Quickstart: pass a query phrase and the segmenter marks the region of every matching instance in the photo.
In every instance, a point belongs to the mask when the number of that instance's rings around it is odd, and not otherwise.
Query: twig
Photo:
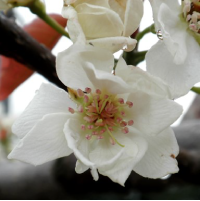
[[[10,57],[25,65],[29,68],[37,72],[42,75],[46,78],[51,82],[55,84],[59,87],[67,91],[67,87],[58,79],[55,68],[55,57],[45,46],[40,44],[17,25],[14,21],[7,18],[2,14],[0,14],[0,54],[4,55],[5,56]]]

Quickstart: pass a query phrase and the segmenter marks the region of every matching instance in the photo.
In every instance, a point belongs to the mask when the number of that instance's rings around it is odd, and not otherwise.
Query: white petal
[[[72,4],[76,2],[78,0],[64,0],[64,3],[67,4]]]
[[[96,168],[92,168],[91,171],[91,175],[92,175],[94,180],[97,181],[99,178],[99,176]]]
[[[67,24],[68,30],[70,37],[73,42],[76,42],[80,44],[84,44],[86,43],[86,39],[80,24],[78,20],[78,18],[76,10],[71,6],[64,6],[62,10],[62,15],[63,17],[68,19]]]
[[[188,53],[187,48],[187,44],[186,42],[188,33],[187,31],[188,27],[187,23],[183,22],[179,16],[180,14],[180,8],[179,10],[175,12],[169,8],[166,4],[161,4],[158,15],[158,19],[162,28],[161,29],[162,34],[163,36],[163,40],[169,51],[173,57],[173,59],[174,63],[178,64],[182,64],[185,60]],[[167,18],[165,17],[168,16]]]
[[[52,160],[62,157],[70,155],[73,151],[69,149],[63,131],[64,125],[67,119],[73,115],[69,115],[61,113],[56,114],[52,114],[46,115],[40,120],[38,122],[23,139],[21,139],[17,145],[9,155],[8,158],[11,159],[15,159],[35,165],[39,165]]]
[[[134,39],[127,37],[120,36],[118,37],[112,37],[100,38],[86,41],[89,43],[94,45],[95,46],[99,47],[104,48],[114,53],[118,51],[119,50],[124,49],[122,50],[129,52],[127,51],[132,51],[135,47],[137,43],[138,42]]]
[[[132,102],[133,102],[133,107],[128,110],[126,114],[126,117],[133,120],[134,122],[134,127],[139,130],[143,133],[147,135],[155,135],[159,133],[168,127],[181,115],[182,111],[182,107],[174,101],[167,99],[161,97],[151,96],[147,94],[139,92],[135,93],[133,93],[129,96],[128,100]]]
[[[178,172],[177,162],[175,158],[177,155],[179,151],[178,145],[172,129],[168,128],[157,136],[147,136],[146,139],[148,143],[148,150],[147,150],[145,155],[142,159],[133,169],[135,171],[139,174],[145,177],[152,178],[157,179],[155,178],[160,178],[169,174]]]
[[[128,84],[133,87],[135,91],[139,91],[144,92],[150,94],[154,96],[169,97],[167,98],[171,97],[171,96],[168,85],[163,82],[160,78],[153,76],[147,72],[142,70],[141,69],[134,66],[128,66],[122,57],[121,56],[116,66],[115,75],[116,75],[122,78]]]
[[[143,1],[141,0],[127,0],[126,10],[125,12],[124,25],[124,29],[123,36],[129,36],[133,34],[137,29],[138,28],[143,15]]]
[[[88,166],[84,165],[81,161],[77,160],[75,169],[76,173],[80,174],[88,170],[90,168]]]
[[[153,14],[156,30],[160,30],[161,28],[160,22],[159,22],[158,18],[158,14],[161,4],[165,4],[169,6],[168,7],[175,13],[177,13],[177,12],[180,8],[180,6],[178,0],[149,0],[151,4],[153,12]]]
[[[136,129],[132,128],[130,128],[130,132],[126,135],[125,135],[121,133],[115,134],[115,136],[119,142],[125,145],[124,150],[124,151],[119,159],[114,162],[110,164],[105,165],[98,168],[100,174],[107,176],[113,181],[118,183],[124,186],[124,184],[131,172],[133,168],[141,159],[144,155],[146,151],[148,146],[146,142],[141,136],[141,135]],[[116,143],[113,148],[117,148],[119,147]],[[102,155],[104,151],[106,156],[106,148],[103,152],[103,149],[101,153]],[[114,150],[110,149],[113,153],[114,155]]]
[[[79,5],[80,4],[87,3],[88,4],[104,7],[109,8],[108,0],[78,0],[72,5],[75,7]]]
[[[98,168],[101,167],[107,166],[111,164],[111,165],[120,158],[124,151],[124,150],[125,149],[118,145],[113,146],[110,141],[109,137],[106,135],[105,135],[103,140],[96,140],[96,143],[92,150],[90,151],[89,156],[90,160],[93,161]],[[114,135],[116,134],[115,132]]]
[[[147,145],[145,140],[141,136],[139,132],[133,128],[130,128],[130,132],[127,136],[121,133],[113,133],[119,142],[125,145],[125,149],[118,145],[111,145],[108,135],[105,135],[103,140],[98,140],[93,138],[90,140],[86,140],[85,136],[88,133],[81,131],[80,127],[80,123],[78,119],[74,118],[67,121],[65,125],[64,132],[65,132],[68,145],[73,151],[78,160],[76,170],[79,174],[87,170],[87,166],[91,168],[91,172],[95,180],[98,179],[98,175],[97,170],[98,169],[100,173],[109,177],[114,181],[120,183],[122,186],[132,170],[133,166],[141,159],[147,149]]]
[[[177,65],[173,62],[173,58],[172,56],[167,49],[165,45],[162,41],[159,42],[154,46],[150,49],[146,56],[147,70],[152,74],[162,79],[165,83],[169,85],[170,88],[171,98],[177,98],[184,95],[188,93],[188,92],[194,85],[195,84],[200,81],[200,74],[199,61],[200,49],[198,44],[195,40],[195,39],[188,35],[186,42],[187,44],[188,54],[184,64],[178,65]]]
[[[36,93],[35,97],[33,99],[22,114],[15,122],[12,128],[13,133],[17,135],[17,136],[21,138],[25,136],[39,120],[43,118],[44,115],[54,113],[64,112],[68,113],[68,107],[75,107],[75,105],[69,98],[67,92],[54,86],[51,84],[42,84],[40,88]]]
[[[86,139],[84,134],[83,131],[81,131],[80,127],[81,125],[78,119],[76,118],[70,118],[66,123],[64,127],[64,131],[65,135],[69,148],[73,150],[74,154],[79,161],[75,170],[78,172],[76,173],[81,173],[87,170],[87,166],[88,167],[91,169],[91,173],[93,177],[93,178],[96,182],[98,179],[98,174],[96,166],[89,158],[90,148],[91,150],[90,142]]]
[[[117,14],[118,12],[118,14],[124,23],[124,21],[125,14],[126,8],[127,0],[122,0],[118,1],[114,0],[109,0],[109,4],[111,9],[115,11]]]
[[[83,132],[81,129],[81,123],[79,122],[78,118],[79,117],[75,118],[68,119],[64,127],[64,131],[65,135],[69,148],[73,150],[74,154],[78,160],[85,165],[91,168],[95,168],[95,164],[89,160],[90,144],[90,143],[85,137],[86,133],[85,136]]]
[[[77,5],[76,9],[78,16],[79,21],[87,39],[91,39],[116,36],[121,36],[123,31],[123,23],[120,18],[118,14],[113,11],[112,10],[105,7],[98,6],[85,3]]]
[[[82,46],[74,45],[69,48],[65,51],[61,53],[57,56],[57,72],[58,76],[65,85],[75,89],[80,88],[84,91],[87,86],[94,90],[99,89],[105,89],[109,92],[115,94],[124,93],[128,90],[131,90],[130,86],[120,78],[111,74],[111,71],[114,66],[114,59],[113,55],[105,50],[98,48],[90,46]]]

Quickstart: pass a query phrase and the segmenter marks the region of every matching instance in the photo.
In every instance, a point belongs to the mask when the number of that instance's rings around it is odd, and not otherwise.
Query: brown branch
[[[126,183],[126,187],[125,188],[113,182],[107,177],[100,175],[100,179],[97,182],[93,180],[89,170],[82,174],[78,174],[74,171],[76,159],[73,155],[56,160],[56,161],[35,167],[24,163],[15,162],[1,161],[0,166],[0,198],[3,199],[82,199],[115,199],[133,199],[131,196],[135,193],[140,195],[140,199],[147,199],[152,193],[161,195],[172,187],[182,188],[191,184],[199,184],[198,180],[199,176],[199,156],[197,161],[197,155],[191,157],[190,153],[181,150],[178,160],[180,167],[180,172],[171,176],[168,180],[155,179],[157,180],[144,178],[137,174],[132,172]],[[163,199],[165,198],[166,194],[163,194]]]
[[[179,154],[177,158],[180,171],[179,172],[177,175],[177,177],[181,178],[188,182],[190,182],[194,184],[200,184],[200,153],[198,152],[191,151],[185,150],[182,149]]]
[[[2,14],[0,14],[0,54],[4,55],[4,56],[12,58],[19,62],[24,64],[25,65],[29,68],[37,72],[42,75],[46,78],[51,82],[55,84],[59,87],[65,90],[67,90],[66,86],[58,79],[55,68],[55,56],[44,46],[40,44],[27,33],[22,29],[12,20],[7,18]]]

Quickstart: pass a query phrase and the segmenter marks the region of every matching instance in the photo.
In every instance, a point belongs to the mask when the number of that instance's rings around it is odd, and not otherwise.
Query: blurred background
[[[5,100],[0,102],[0,199],[200,199],[200,184],[199,180],[200,176],[200,114],[200,97],[191,92],[176,101],[183,106],[184,110],[183,115],[172,125],[176,135],[180,147],[181,153],[178,158],[180,171],[177,175],[169,175],[164,178],[156,180],[146,179],[141,177],[133,172],[127,181],[125,188],[111,182],[108,178],[101,176],[98,182],[94,182],[89,172],[79,175],[74,172],[75,160],[74,156],[59,159],[36,167],[17,161],[8,161],[7,156],[17,142],[17,138],[11,133],[11,126],[14,120],[20,115],[31,100],[41,84],[48,81],[41,75],[34,73],[31,77],[24,82]],[[16,8],[9,12],[11,18],[15,18],[18,25],[22,27],[28,24],[37,17],[29,11],[28,8]],[[146,27],[150,26],[153,22],[151,9],[148,1],[144,1],[144,15],[141,23],[140,30],[144,30]],[[155,34],[149,33],[141,41],[138,48],[140,51],[147,50],[159,40]],[[45,1],[47,13],[52,13],[61,14],[63,0],[59,0],[53,1],[47,0]],[[52,50],[52,53],[56,56],[58,52],[65,50],[73,43],[65,37],[61,37],[58,42]],[[5,59],[0,57],[0,72]],[[141,62],[138,66],[145,70],[145,62]],[[117,52],[114,57],[118,58],[122,52]]]

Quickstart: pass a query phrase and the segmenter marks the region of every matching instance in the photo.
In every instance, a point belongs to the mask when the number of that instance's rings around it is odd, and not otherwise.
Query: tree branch
[[[0,31],[1,35],[0,40],[0,54],[1,54],[5,56],[10,57],[25,65],[29,68],[37,72],[42,75],[46,78],[51,82],[55,84],[59,87],[67,91],[67,87],[58,79],[55,68],[55,57],[45,46],[40,44],[27,33],[22,29],[12,20],[7,18],[2,14],[0,14]]]

